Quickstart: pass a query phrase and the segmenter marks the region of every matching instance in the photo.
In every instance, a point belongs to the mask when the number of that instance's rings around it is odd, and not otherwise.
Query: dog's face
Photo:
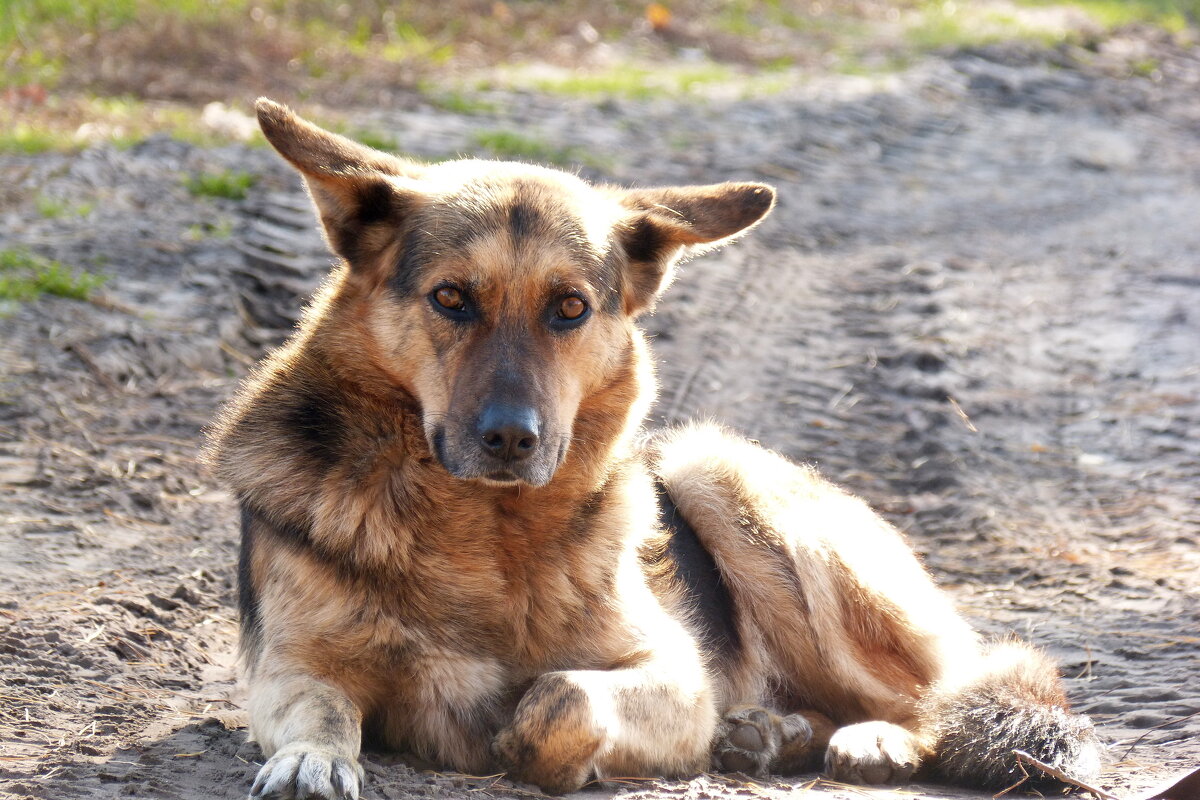
[[[305,177],[332,249],[349,264],[347,287],[334,311],[346,323],[344,359],[356,359],[417,399],[429,447],[447,471],[460,479],[547,485],[569,452],[580,410],[600,395],[620,394],[622,382],[633,382],[634,318],[652,306],[681,256],[719,244],[754,224],[770,210],[775,195],[767,186],[748,184],[628,191],[596,187],[560,171],[517,164],[468,160],[425,166],[379,153],[310,125],[274,103],[259,101],[259,119],[269,140]],[[636,401],[636,387],[622,401],[626,409]]]

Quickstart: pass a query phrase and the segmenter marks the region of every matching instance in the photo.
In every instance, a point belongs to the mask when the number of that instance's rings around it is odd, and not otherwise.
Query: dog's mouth
[[[463,445],[447,432],[446,427],[438,425],[428,432],[430,445],[435,458],[450,475],[461,480],[476,481],[493,486],[514,487],[522,484],[537,487],[548,485],[561,464],[567,449],[565,441],[552,450],[546,449],[523,460],[507,463],[488,455],[482,448]]]

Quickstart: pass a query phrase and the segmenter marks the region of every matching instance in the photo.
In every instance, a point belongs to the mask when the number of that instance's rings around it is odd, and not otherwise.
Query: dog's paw
[[[569,678],[570,673],[548,673],[537,680],[520,702],[512,723],[497,735],[493,743],[494,754],[507,771],[518,780],[536,785],[550,794],[563,794],[580,789],[592,774],[594,756],[605,741],[605,731],[597,722],[587,692]]]
[[[826,753],[825,766],[826,774],[835,781],[858,784],[906,784],[920,765],[921,755],[917,742],[912,733],[892,723],[873,721],[840,728],[832,736]]]
[[[814,739],[813,727],[805,716],[798,714],[779,716],[761,707],[749,705],[732,708],[718,724],[713,753],[713,767],[718,771],[737,771],[762,779],[772,772],[792,772],[803,764]]]
[[[300,800],[310,798],[317,800],[358,800],[365,773],[358,762],[318,746],[300,742],[285,746],[275,753],[259,771],[250,793],[251,799],[276,800]]]

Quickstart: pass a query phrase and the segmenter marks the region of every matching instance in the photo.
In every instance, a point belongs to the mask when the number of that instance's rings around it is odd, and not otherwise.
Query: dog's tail
[[[1055,666],[1037,650],[1020,642],[1007,641],[991,645],[985,652],[981,670],[971,678],[937,685],[923,703],[922,713],[935,741],[935,769],[946,779],[957,784],[996,789],[1010,788],[1028,775],[1027,787],[1062,785],[1033,767],[1019,765],[1015,751],[1021,751],[1076,780],[1087,782],[1095,778],[1101,767],[1102,746],[1088,717],[1070,712]]]

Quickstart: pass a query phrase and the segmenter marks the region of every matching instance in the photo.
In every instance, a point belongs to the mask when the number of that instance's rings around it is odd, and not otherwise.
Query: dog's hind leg
[[[926,687],[962,665],[978,659],[978,638],[932,582],[900,535],[862,502],[824,481],[816,473],[710,425],[684,429],[660,438],[653,446],[657,474],[712,556],[732,597],[742,650],[736,660],[759,674],[766,693],[754,694],[754,681],[731,680],[724,695],[730,704],[749,703],[791,712],[812,708],[848,728],[831,736],[832,773],[865,781],[882,774],[885,780],[902,779],[913,772],[927,753],[929,737],[918,714],[918,703]],[[871,730],[853,728],[855,723],[882,723]]]
[[[361,712],[345,693],[327,683],[302,675],[275,675],[271,676],[252,676],[249,706],[252,733],[269,759],[259,772],[251,790],[251,796],[287,800],[294,798],[318,798],[322,800],[357,800],[363,780],[363,770],[357,759],[361,741]]]
[[[1018,769],[1011,752],[1016,748],[1086,779],[1098,770],[1100,749],[1088,718],[1070,713],[1054,667],[1032,648],[1017,644],[986,647],[932,580],[899,533],[862,502],[777,455],[709,426],[669,434],[655,444],[657,473],[715,561],[733,599],[746,660],[777,689],[765,699],[731,695],[731,701],[754,702],[784,709],[817,708],[842,726],[831,735],[825,759],[825,771],[836,780],[865,783],[904,782],[926,763],[960,784],[1002,787]]]

